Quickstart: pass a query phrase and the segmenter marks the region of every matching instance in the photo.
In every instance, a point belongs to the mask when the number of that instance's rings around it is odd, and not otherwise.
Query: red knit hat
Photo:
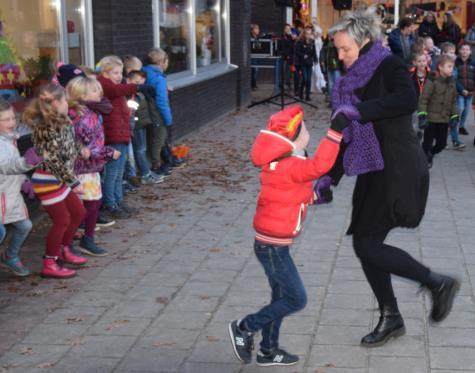
[[[271,131],[275,132],[289,139],[289,140],[293,140],[300,127],[304,117],[304,114],[302,109],[299,105],[295,105],[287,108],[271,116],[268,123],[267,129]]]

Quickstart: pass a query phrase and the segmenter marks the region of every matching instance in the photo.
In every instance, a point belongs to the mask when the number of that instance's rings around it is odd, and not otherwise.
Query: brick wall
[[[277,6],[274,0],[251,0],[251,23],[259,24],[261,33],[268,33],[272,32],[280,35],[286,22],[286,8],[281,6]]]
[[[230,0],[231,62],[240,68],[212,79],[175,90],[170,97],[175,126],[174,133],[177,138],[190,132],[194,129],[219,117],[247,105],[250,101],[250,69],[249,50],[250,0]],[[130,0],[93,0],[93,18],[96,61],[108,54],[115,54],[119,55],[132,54],[142,57],[153,44],[153,24],[151,0],[133,0],[133,7]]]

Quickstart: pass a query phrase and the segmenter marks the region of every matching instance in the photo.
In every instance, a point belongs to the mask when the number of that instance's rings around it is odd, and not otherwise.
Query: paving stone
[[[189,295],[178,295],[168,304],[167,308],[171,310],[186,311],[200,311],[209,312],[213,311],[216,307],[219,301],[218,297],[201,296]]]
[[[170,328],[199,329],[200,329],[210,320],[211,314],[207,312],[201,311],[188,311],[168,310],[168,309],[160,315],[150,327],[152,328],[157,327],[165,325]]]
[[[32,329],[24,338],[22,343],[39,345],[37,344],[54,345],[71,345],[72,342],[76,340],[88,329],[88,325],[81,324],[81,320],[77,319],[77,325],[75,325],[76,321],[71,321],[70,324],[41,324]]]
[[[315,344],[332,345],[359,345],[362,337],[369,333],[369,328],[365,327],[353,326],[334,326],[320,325],[317,330],[316,337],[314,341]]]
[[[371,314],[368,310],[352,309],[335,308],[331,307],[328,308],[324,307],[319,322],[320,325],[338,325],[361,326],[366,326],[370,325],[370,320]]]
[[[139,347],[150,348],[154,347],[158,350],[167,349],[178,349],[187,350],[191,348],[200,333],[200,330],[181,329],[173,328],[173,329],[164,325],[158,328],[148,328],[145,333],[137,342],[136,346]]]
[[[75,346],[71,349],[71,354],[84,357],[98,357],[119,358],[123,357],[135,342],[136,338],[129,336],[85,336],[79,345]]]
[[[405,335],[398,338],[394,338],[389,341],[383,346],[379,348],[372,349],[368,352],[372,356],[387,356],[410,357],[425,357],[425,343],[424,336],[413,336]]]
[[[367,366],[367,350],[361,347],[344,346],[334,345],[313,345],[311,351],[308,364],[309,370],[315,372],[320,367],[351,368],[363,368]],[[322,370],[326,372],[326,368]]]
[[[156,298],[144,300],[124,300],[114,306],[107,311],[104,315],[107,317],[121,317],[154,318],[165,306],[161,300]]]
[[[424,357],[419,358],[409,357],[396,357],[370,356],[369,365],[369,373],[379,373],[383,372],[388,373],[399,373],[403,372],[408,373],[421,373],[427,371],[426,362]]]
[[[129,372],[176,372],[188,354],[190,353],[183,350],[134,347],[125,357],[121,364],[118,367],[117,371],[122,373]]]
[[[151,323],[152,319],[148,318],[129,318],[111,317],[106,315],[102,317],[92,326],[87,330],[87,335],[106,335],[129,336],[139,336],[148,328]]]
[[[184,364],[182,368],[180,369],[180,373],[236,373],[240,372],[241,368],[241,364],[233,364],[227,363],[223,364],[211,363],[206,363],[190,362]]]
[[[115,366],[119,363],[120,359],[114,358],[90,357],[86,358],[78,356],[72,353],[67,353],[61,360],[61,361],[52,368],[47,370],[48,372],[57,373],[101,373],[112,372]]]
[[[106,309],[99,307],[80,306],[76,306],[71,308],[61,308],[57,309],[49,314],[43,321],[44,324],[66,324],[87,325],[92,324],[104,313]]]
[[[475,347],[475,329],[466,328],[469,326],[474,326],[472,325],[468,325],[464,328],[428,327],[429,335],[429,342],[430,346],[442,346],[453,347],[457,346],[464,347]]]
[[[61,358],[70,348],[70,346],[60,345],[48,345],[44,344],[40,345],[17,344],[8,352],[0,358],[0,367],[8,367],[15,368],[21,371],[28,372],[32,371],[35,368],[41,368],[41,366],[49,366],[58,362]]]
[[[445,369],[450,371],[461,370],[475,370],[475,348],[459,347],[434,347],[430,348],[430,356],[431,368],[436,369]]]

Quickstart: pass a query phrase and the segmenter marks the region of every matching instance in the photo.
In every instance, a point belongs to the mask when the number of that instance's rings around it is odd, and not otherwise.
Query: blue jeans
[[[288,246],[275,246],[255,241],[254,250],[257,258],[263,267],[272,290],[271,303],[256,313],[248,315],[242,320],[243,324],[248,330],[256,332],[260,329],[262,334],[261,351],[265,353],[269,353],[279,347],[279,331],[283,318],[304,308],[307,302],[307,296],[304,286],[297,269],[290,255]]]
[[[146,127],[142,128],[136,128],[134,131],[133,143],[135,159],[137,167],[140,172],[142,176],[148,175],[150,172],[150,165],[149,161],[147,157],[147,128]]]
[[[128,144],[127,153],[127,157],[125,169],[125,176],[128,177],[135,177],[136,175],[136,166],[133,148],[132,142]]]
[[[305,95],[308,97],[310,94],[311,86],[311,82],[313,70],[313,66],[312,65],[308,66],[304,65],[306,66],[299,66],[298,68],[301,73],[301,80],[299,88],[299,93],[300,97],[303,97],[304,89],[305,86]]]
[[[19,252],[23,244],[26,239],[32,228],[32,222],[28,219],[24,219],[10,224],[13,229],[11,238],[8,247],[5,252],[6,256],[10,258],[15,258],[19,256]],[[4,225],[0,224],[0,243],[2,243],[5,238],[6,234],[6,230]]]
[[[458,95],[457,100],[457,105],[459,110],[460,116],[460,128],[465,128],[465,124],[469,111],[469,110],[472,110],[473,95],[466,96]]]
[[[341,74],[341,71],[339,70],[328,70],[327,76],[328,84],[328,92],[331,97],[331,93],[336,81],[340,78]]]
[[[451,139],[454,145],[455,144],[459,144],[462,142],[459,140],[458,127],[459,126],[454,126],[456,127],[449,127]]]
[[[122,182],[127,158],[128,146],[127,144],[111,144],[112,147],[121,153],[120,157],[116,160],[109,161],[105,166],[103,176],[103,201],[104,207],[111,209],[116,208],[122,202],[123,196],[123,191]]]

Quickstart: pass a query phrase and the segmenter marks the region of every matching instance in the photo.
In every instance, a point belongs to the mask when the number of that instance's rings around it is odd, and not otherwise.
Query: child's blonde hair
[[[30,101],[23,113],[22,118],[23,122],[32,127],[39,125],[46,125],[57,128],[62,128],[66,123],[70,123],[68,116],[60,113],[57,110],[53,105],[53,101],[58,101],[65,98],[65,91],[63,87],[50,83],[40,86],[38,93],[38,97]]]
[[[151,63],[157,65],[168,60],[168,55],[163,49],[159,48],[153,48],[149,50],[148,55],[147,55]]]
[[[82,109],[84,101],[83,97],[84,98],[90,90],[96,88],[100,92],[101,98],[103,95],[103,90],[101,85],[95,78],[91,77],[84,77],[80,76],[73,79],[69,82],[66,88],[68,96],[68,103],[71,108]]]
[[[101,73],[110,71],[111,70],[115,67],[119,66],[119,67],[123,68],[123,63],[121,59],[117,56],[113,55],[103,57],[98,63],[98,66],[100,70]]]

